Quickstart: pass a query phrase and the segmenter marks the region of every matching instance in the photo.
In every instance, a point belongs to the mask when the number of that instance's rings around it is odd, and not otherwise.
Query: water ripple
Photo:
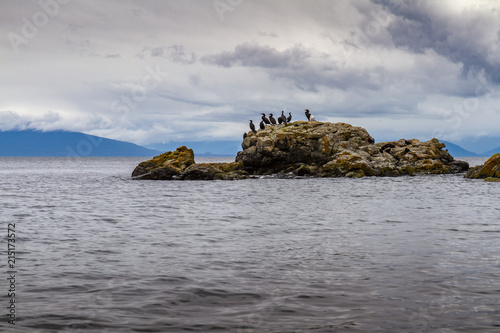
[[[500,326],[498,307],[500,254],[498,208],[499,186],[466,179],[459,175],[348,179],[283,179],[272,177],[227,182],[215,181],[172,182],[132,181],[128,175],[140,159],[125,158],[107,159],[88,158],[76,161],[63,159],[38,159],[35,164],[25,159],[0,159],[0,179],[4,222],[16,222],[19,263],[19,327],[35,332],[181,332],[288,332],[377,331],[381,332],[466,331],[496,332]],[[9,329],[1,322],[0,330]]]

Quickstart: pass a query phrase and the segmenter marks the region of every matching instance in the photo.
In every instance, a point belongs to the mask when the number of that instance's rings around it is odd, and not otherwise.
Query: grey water
[[[412,332],[500,332],[500,185],[453,175],[348,179],[291,179],[267,178],[235,181],[133,181],[129,175],[142,158],[0,158],[0,197],[2,229],[2,320],[0,326],[2,332]],[[8,324],[7,228],[8,223],[16,223],[16,325]],[[472,164],[480,164],[486,159],[467,159]]]

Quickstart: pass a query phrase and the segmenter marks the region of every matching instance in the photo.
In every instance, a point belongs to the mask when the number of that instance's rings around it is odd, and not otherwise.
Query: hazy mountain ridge
[[[482,155],[472,152],[461,147],[457,145],[446,141],[441,141],[446,144],[446,148],[453,157],[478,157],[482,156]]]
[[[496,148],[483,153],[483,156],[490,156],[496,153],[500,153],[500,146]]]
[[[484,136],[485,137],[473,138],[467,138],[454,142],[457,145],[465,149],[470,151],[475,152],[483,156],[490,156],[492,151],[500,152],[500,137]]]
[[[77,132],[57,131],[44,132],[32,130],[24,130],[22,131],[8,131],[0,132],[0,156],[21,157],[49,156],[54,157],[138,157],[153,156],[161,152],[146,148],[132,143],[104,138]]]

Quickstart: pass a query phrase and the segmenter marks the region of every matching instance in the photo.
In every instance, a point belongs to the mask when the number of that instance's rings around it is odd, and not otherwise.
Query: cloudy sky
[[[500,0],[417,0],[413,1],[369,0],[336,1],[326,0],[301,1],[295,0],[141,0],[2,0],[0,4],[0,30],[2,34],[0,48],[0,130],[32,128],[43,130],[71,130],[143,144],[172,141],[239,140],[243,132],[248,130],[248,119],[258,121],[260,112],[292,112],[295,120],[304,120],[303,108],[309,108],[319,121],[341,121],[365,127],[377,141],[404,137],[426,139],[433,137],[454,141],[469,137],[500,135]]]

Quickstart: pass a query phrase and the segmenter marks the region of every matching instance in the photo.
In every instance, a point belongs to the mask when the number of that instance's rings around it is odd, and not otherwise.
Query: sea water
[[[0,158],[0,186],[2,233],[2,320],[0,330],[4,332],[399,332],[500,332],[500,185],[453,175],[418,176],[393,178],[329,179],[302,178],[292,179],[267,178],[232,181],[156,181],[132,180],[129,175],[142,158]],[[8,267],[9,234],[15,233],[15,264],[13,270]],[[12,298],[15,302],[15,325],[8,323]],[[7,298],[13,273],[15,295]],[[471,164],[483,163],[485,159],[468,159]]]

